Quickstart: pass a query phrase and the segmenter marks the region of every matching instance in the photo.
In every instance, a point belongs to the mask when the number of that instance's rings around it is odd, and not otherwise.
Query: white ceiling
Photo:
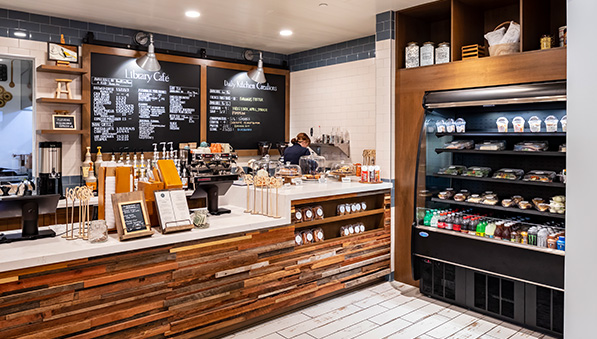
[[[0,0],[0,6],[9,9],[103,24],[214,42],[280,53],[288,54],[375,34],[375,15],[390,10],[397,10],[432,1],[430,0],[169,0],[18,0]],[[198,10],[202,15],[195,19],[187,18],[183,13],[188,10]],[[290,29],[295,33],[289,37],[281,37],[278,32],[283,29]],[[318,6],[323,2],[329,6]]]

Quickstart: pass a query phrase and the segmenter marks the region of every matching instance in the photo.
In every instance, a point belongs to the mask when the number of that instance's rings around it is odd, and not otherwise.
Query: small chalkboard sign
[[[120,240],[125,240],[138,237],[149,236],[153,234],[150,224],[143,192],[139,191],[134,192],[113,194],[112,199],[114,208],[115,222]]]
[[[56,130],[75,130],[76,128],[76,122],[75,118],[77,118],[73,115],[54,115],[52,116],[53,122],[53,129]]]

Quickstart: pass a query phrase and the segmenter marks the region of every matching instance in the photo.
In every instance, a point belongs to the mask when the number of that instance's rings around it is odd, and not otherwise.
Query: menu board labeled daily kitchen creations
[[[91,53],[91,149],[101,146],[103,151],[117,151],[125,147],[139,151],[153,151],[153,143],[172,141],[175,146],[181,142],[196,141],[200,139],[200,66],[160,61],[161,69],[156,72],[145,71],[136,64],[135,58]]]
[[[256,149],[258,141],[268,141],[272,142],[285,141],[285,75],[266,74],[267,83],[260,84],[250,79],[244,71],[207,67],[207,102],[207,142],[228,142],[236,149]]]

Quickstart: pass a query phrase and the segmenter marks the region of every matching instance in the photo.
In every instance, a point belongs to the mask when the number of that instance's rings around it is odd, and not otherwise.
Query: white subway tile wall
[[[349,131],[350,137],[351,160],[356,163],[362,161],[362,150],[376,147],[376,77],[375,59],[369,59],[310,69],[290,73],[290,133],[292,137],[301,132],[309,133],[310,128],[314,128],[314,135],[318,134],[320,125],[322,133],[330,133],[334,127]]]

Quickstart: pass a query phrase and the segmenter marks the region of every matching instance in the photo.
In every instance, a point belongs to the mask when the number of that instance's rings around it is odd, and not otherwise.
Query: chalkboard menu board
[[[207,142],[228,142],[236,149],[256,149],[258,141],[268,141],[272,142],[285,141],[285,100],[286,96],[285,75],[266,74],[267,83],[260,84],[248,78],[247,73],[242,71],[212,67],[207,67],[207,93],[208,97],[207,110]]]
[[[101,146],[104,151],[117,151],[125,146],[140,151],[153,151],[152,143],[172,141],[176,147],[179,142],[200,141],[200,66],[160,61],[161,69],[157,72],[149,72],[142,69],[137,65],[134,58],[111,55],[91,53],[91,148]]]
[[[122,211],[123,222],[127,232],[129,233],[146,229],[146,223],[143,212],[142,206],[142,202],[132,202],[134,203],[122,204],[121,203],[120,207]]]

